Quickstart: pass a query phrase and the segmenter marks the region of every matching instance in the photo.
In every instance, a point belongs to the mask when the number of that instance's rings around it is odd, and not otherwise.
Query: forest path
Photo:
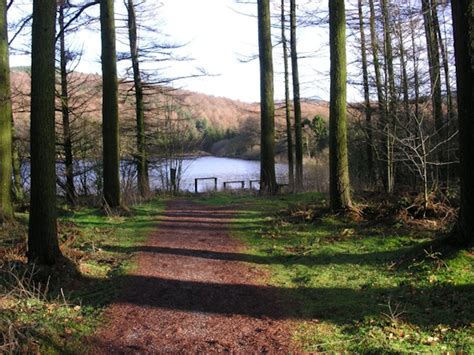
[[[244,353],[286,353],[290,352],[291,322],[286,314],[288,305],[274,288],[262,284],[265,278],[264,272],[251,263],[252,257],[245,254],[245,246],[228,235],[235,211],[228,207],[205,206],[184,200],[169,201],[156,231],[151,234],[144,246],[138,248],[139,258],[137,270],[126,276],[124,291],[117,301],[105,312],[108,321],[94,340],[94,353],[212,353],[221,352]]]

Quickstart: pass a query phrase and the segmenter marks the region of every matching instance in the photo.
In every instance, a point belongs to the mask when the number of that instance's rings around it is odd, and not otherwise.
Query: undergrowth
[[[234,204],[240,211],[233,223],[233,234],[249,245],[249,261],[257,260],[267,268],[270,276],[269,282],[298,305],[290,314],[298,323],[294,338],[296,346],[310,352],[401,353],[411,352],[432,353],[474,353],[474,263],[472,250],[460,250],[448,244],[449,220],[425,219],[421,221],[406,214],[404,204],[395,204],[385,201],[359,203],[361,213],[356,216],[336,215],[329,213],[324,195],[316,194],[302,194],[293,196],[280,196],[260,198],[244,196],[220,195],[202,199],[203,204]]]
[[[140,245],[150,230],[155,227],[157,214],[163,210],[163,204],[159,201],[132,207],[128,217],[106,217],[101,211],[92,209],[64,210],[59,221],[59,233],[61,249],[70,262],[68,266],[56,269],[50,277],[45,277],[42,270],[34,265],[27,264],[25,256],[27,228],[27,215],[17,215],[17,223],[0,228],[0,353],[75,353],[87,351],[84,339],[92,334],[100,324],[103,307],[110,303],[122,286],[114,279],[134,267],[133,255],[117,251],[120,249]]]

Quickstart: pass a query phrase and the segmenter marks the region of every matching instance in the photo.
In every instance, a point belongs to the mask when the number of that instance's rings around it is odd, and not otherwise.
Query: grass
[[[116,282],[115,278],[128,272],[135,266],[132,255],[114,251],[115,249],[141,245],[149,232],[157,223],[157,216],[164,208],[163,201],[156,201],[132,207],[130,217],[106,217],[99,210],[89,209],[62,211],[59,223],[59,234],[63,253],[73,261],[80,273],[60,275],[55,279],[50,281],[47,288],[34,281],[36,271],[26,265],[24,255],[27,215],[19,215],[19,222],[0,231],[0,251],[5,251],[0,262],[1,275],[0,282],[0,352],[11,353],[35,352],[46,353],[76,353],[84,351],[84,339],[92,334],[100,324],[103,308],[111,302],[120,290],[121,284]]]
[[[294,342],[304,350],[314,352],[396,353],[416,352],[425,353],[474,353],[474,288],[474,267],[472,250],[459,250],[441,243],[438,232],[408,225],[403,219],[375,220],[371,217],[357,220],[327,213],[325,196],[318,194],[304,194],[261,198],[257,196],[221,193],[199,198],[198,202],[209,205],[235,205],[239,212],[232,222],[233,234],[249,246],[243,261],[256,263],[268,271],[269,283],[289,301],[288,315],[295,320]],[[164,202],[156,201],[134,207],[130,217],[105,217],[96,210],[63,211],[59,226],[63,252],[74,262],[81,276],[66,273],[46,289],[44,284],[40,287],[31,276],[35,271],[25,265],[23,244],[25,239],[27,215],[20,215],[17,224],[0,229],[0,252],[5,251],[0,261],[0,352],[78,353],[84,350],[87,339],[101,323],[102,311],[120,291],[119,277],[135,268],[133,256],[122,251],[141,245],[157,221],[157,216],[164,208]]]
[[[270,283],[298,300],[293,317],[299,321],[294,336],[294,342],[307,351],[321,352],[392,353],[417,352],[441,353],[451,351],[462,353],[474,353],[474,267],[472,251],[456,249],[439,242],[439,233],[408,225],[403,220],[377,221],[368,219],[356,221],[347,217],[331,215],[325,210],[326,202],[323,195],[305,194],[266,198],[221,194],[200,199],[202,203],[236,205],[240,211],[233,224],[233,233],[249,246],[248,253],[265,264],[270,276]]]

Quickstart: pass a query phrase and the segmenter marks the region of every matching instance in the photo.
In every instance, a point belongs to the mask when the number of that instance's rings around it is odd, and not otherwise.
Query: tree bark
[[[440,64],[439,44],[434,21],[433,12],[436,11],[436,0],[422,0],[422,7],[425,31],[428,55],[429,74],[430,79],[432,110],[434,120],[437,133],[437,143],[441,142],[447,138],[446,134],[444,134],[445,126],[443,122],[441,87]],[[441,167],[437,169],[438,174],[438,182],[444,183],[446,179],[446,167]],[[442,150],[437,153],[437,158],[438,162],[442,163],[446,162],[446,157]]]
[[[114,11],[114,0],[100,0],[100,11],[102,54],[103,92],[102,115],[103,147],[103,164],[104,198],[105,202],[109,207],[114,208],[120,207],[121,203],[119,171],[120,166],[119,141],[118,91],[117,68]]]
[[[13,192],[14,198],[16,203],[20,203],[20,204],[24,203],[24,197],[25,199],[21,171],[21,163],[19,151],[19,145],[18,140],[15,136],[15,132],[13,128],[12,139],[13,140],[12,147],[12,158],[13,180]],[[12,117],[12,128],[13,126],[13,115]]]
[[[461,202],[459,215],[455,231],[455,237],[460,244],[465,245],[472,245],[474,241],[474,150],[474,120],[472,115],[474,99],[474,0],[459,0],[451,2],[453,21],[455,54],[456,62],[457,92],[460,141],[460,166],[459,166],[461,182]]]
[[[284,67],[285,100],[285,114],[286,122],[287,144],[288,165],[289,177],[289,185],[291,190],[293,191],[295,186],[294,169],[294,157],[293,146],[292,129],[291,118],[290,99],[289,78],[289,74],[288,51],[286,33],[285,22],[285,0],[281,0],[281,31],[283,51]]]
[[[414,86],[415,94],[415,117],[418,119],[420,116],[420,87],[419,83],[418,64],[418,55],[416,46],[415,33],[415,24],[412,18],[410,21],[411,39],[412,47],[413,69]]]
[[[374,180],[373,151],[373,138],[372,115],[372,110],[370,98],[369,76],[368,71],[367,54],[366,39],[364,27],[363,7],[362,0],[358,0],[359,25],[361,46],[361,56],[363,77],[364,99],[364,108],[366,123],[366,129],[367,141],[366,145],[367,165],[367,173],[370,185]]]
[[[331,63],[330,76],[331,80],[330,89],[330,127],[329,131],[330,163],[330,207],[334,211],[352,208],[349,175],[347,143],[347,112],[346,108],[347,74],[346,51],[346,26],[345,7],[344,0],[329,0],[330,51],[330,59]]]
[[[394,193],[395,179],[394,148],[395,123],[394,125],[397,113],[397,99],[395,91],[395,80],[393,60],[393,52],[392,39],[390,34],[391,30],[390,12],[389,12],[387,0],[380,0],[380,4],[382,12],[383,29],[384,39],[384,55],[386,60],[385,64],[386,68],[386,84],[388,85],[386,97],[388,102],[388,108],[384,130],[386,136],[385,140],[386,160],[387,192]]]
[[[295,188],[297,192],[303,189],[303,147],[302,122],[299,76],[298,61],[297,49],[296,18],[296,0],[290,0],[290,31],[291,53],[292,72],[293,92],[294,113],[295,127],[295,166],[296,170],[295,181]]]
[[[274,149],[275,134],[274,131],[274,106],[273,67],[270,18],[269,0],[258,0],[258,20],[259,42],[260,81],[261,109],[261,175],[260,192],[276,193],[277,189],[275,170]]]
[[[56,0],[33,0],[32,48],[31,87],[31,194],[28,247],[28,261],[40,264],[52,265],[56,263],[61,255],[58,244],[56,220],[56,199],[55,122],[55,40]]]
[[[138,42],[137,28],[135,6],[132,0],[128,0],[127,6],[128,20],[128,27],[131,57],[134,80],[135,96],[136,102],[135,109],[136,113],[137,152],[135,159],[136,159],[138,191],[142,197],[148,197],[150,193],[147,156],[146,151],[146,141],[144,121],[144,96],[139,63]]]
[[[400,59],[401,73],[401,77],[403,97],[405,120],[406,124],[410,123],[410,113],[409,90],[409,81],[407,68],[406,51],[404,41],[403,31],[401,21],[398,23],[399,49]]]
[[[59,24],[60,34],[59,38],[60,46],[60,65],[61,87],[61,106],[63,129],[63,146],[65,157],[64,162],[65,166],[66,186],[66,198],[69,204],[74,205],[76,202],[76,195],[74,181],[74,171],[72,145],[72,139],[70,126],[68,80],[68,69],[67,71],[68,60],[66,50],[64,20],[64,3],[59,4]]]
[[[12,108],[11,101],[10,78],[8,43],[7,8],[6,0],[0,0],[0,223],[13,218],[13,211],[11,195],[12,191]]]
[[[375,76],[375,82],[377,95],[379,114],[379,120],[377,132],[378,136],[383,135],[379,140],[384,141],[385,137],[384,136],[383,128],[386,124],[388,120],[388,115],[387,100],[384,94],[383,88],[381,68],[379,53],[379,42],[377,38],[376,25],[376,17],[374,0],[369,0],[370,16],[370,28],[371,46],[373,61]],[[387,161],[382,161],[379,157],[378,162],[378,167],[385,191],[388,191],[387,172]],[[378,144],[376,149],[379,151],[381,149],[385,150],[385,144]]]

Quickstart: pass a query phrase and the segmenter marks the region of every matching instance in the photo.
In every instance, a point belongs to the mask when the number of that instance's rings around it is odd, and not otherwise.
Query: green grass
[[[15,282],[8,275],[0,282],[0,352],[6,349],[14,352],[75,353],[84,351],[85,338],[91,335],[101,323],[101,314],[105,306],[114,300],[122,285],[116,280],[136,266],[131,253],[123,253],[122,250],[141,245],[150,231],[156,227],[158,214],[164,210],[164,201],[156,201],[133,207],[130,217],[106,217],[99,210],[85,209],[74,211],[63,211],[59,225],[59,233],[64,254],[73,260],[81,275],[61,275],[57,280],[51,281],[49,293],[35,291],[27,277],[21,278],[21,282]],[[17,242],[25,239],[27,216],[23,215],[16,226],[0,231],[0,248],[12,246],[11,230],[15,230],[15,238]],[[15,275],[29,275],[22,252],[13,248],[9,256],[11,265],[20,265]],[[9,269],[5,262],[1,270]]]
[[[360,353],[441,352],[452,351],[474,353],[474,286],[474,259],[471,252],[450,247],[438,242],[435,233],[408,226],[401,221],[378,223],[371,221],[355,222],[347,218],[328,214],[325,210],[324,196],[316,194],[263,198],[225,194],[202,198],[201,203],[235,205],[240,211],[233,223],[233,233],[250,247],[248,260],[265,266],[269,272],[271,284],[281,290],[281,294],[299,305],[293,310],[288,310],[288,315],[299,321],[294,336],[295,342],[306,350],[320,352],[348,351]],[[304,209],[321,211],[315,218]]]

